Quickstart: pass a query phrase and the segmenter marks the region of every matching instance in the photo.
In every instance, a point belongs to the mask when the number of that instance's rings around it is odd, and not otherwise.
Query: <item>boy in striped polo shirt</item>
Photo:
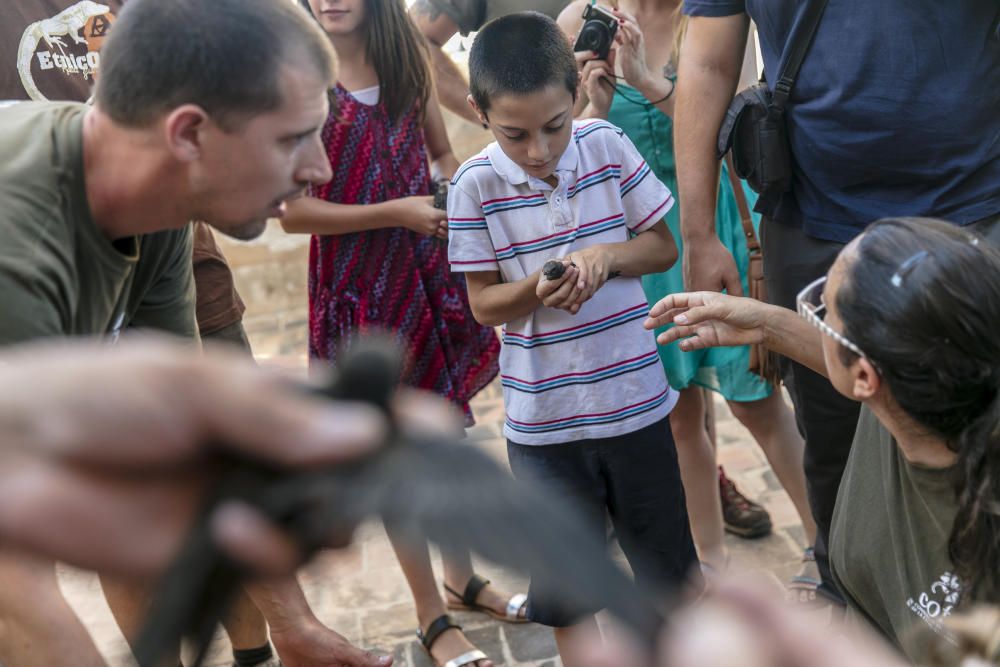
[[[624,133],[605,121],[573,122],[578,76],[571,48],[553,21],[538,13],[526,12],[494,19],[478,35],[470,53],[471,105],[497,140],[461,167],[450,186],[448,205],[451,270],[465,272],[472,311],[481,323],[504,327],[500,365],[507,417],[504,428],[511,468],[518,477],[536,480],[573,498],[601,536],[609,512],[621,544],[640,583],[665,586],[678,585],[696,563],[668,415],[678,396],[667,383],[652,334],[641,325],[649,309],[638,276],[667,270],[677,259],[677,248],[662,218],[674,203],[670,191],[657,180]],[[529,619],[554,627],[565,665],[572,665],[571,638],[585,629],[596,629],[591,610],[571,609],[548,592],[546,582],[533,578],[529,594]],[[541,271],[547,260],[559,260],[566,272],[550,280]]]

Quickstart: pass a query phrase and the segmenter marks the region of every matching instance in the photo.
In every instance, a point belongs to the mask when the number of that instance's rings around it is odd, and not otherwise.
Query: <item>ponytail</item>
[[[987,408],[962,431],[957,444],[958,458],[954,483],[959,506],[948,543],[949,554],[963,587],[963,595],[971,599],[997,602],[1000,598],[1000,369],[994,369],[994,396]]]

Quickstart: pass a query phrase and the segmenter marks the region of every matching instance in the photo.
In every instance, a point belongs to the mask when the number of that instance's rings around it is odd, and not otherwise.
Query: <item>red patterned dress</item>
[[[497,375],[500,344],[493,329],[478,324],[471,313],[464,276],[451,272],[447,255],[447,242],[399,227],[392,227],[340,235],[314,235],[311,240],[309,277],[310,333],[310,359],[336,363],[339,352],[358,335],[368,332],[389,332],[407,353],[403,376],[404,384],[433,391],[453,401],[465,412],[467,424],[473,423],[468,401]],[[431,182],[421,116],[415,108],[394,123],[390,121],[383,104],[364,105],[339,85],[331,93],[336,99],[337,114],[329,117],[322,134],[334,175],[328,184],[312,189],[313,197],[344,204],[371,204],[409,196],[430,194]]]

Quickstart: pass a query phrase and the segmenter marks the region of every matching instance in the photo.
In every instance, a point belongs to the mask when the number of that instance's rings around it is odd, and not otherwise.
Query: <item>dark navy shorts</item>
[[[523,445],[508,440],[508,455],[511,468],[516,478],[536,483],[570,500],[583,514],[588,526],[600,540],[604,539],[607,516],[611,519],[619,542],[640,587],[667,592],[678,588],[698,565],[689,524],[675,446],[667,417],[656,423],[632,433],[609,438],[582,440],[552,445]],[[552,592],[555,588],[539,574],[533,573],[528,594],[527,616],[531,621],[554,627],[567,627],[600,610],[575,607]]]

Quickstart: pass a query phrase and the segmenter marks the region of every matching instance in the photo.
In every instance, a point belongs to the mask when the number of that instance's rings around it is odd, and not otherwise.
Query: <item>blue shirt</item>
[[[795,169],[791,191],[769,210],[758,210],[784,223],[800,226],[812,237],[847,242],[871,222],[885,216],[918,215],[933,216],[965,224],[1000,212],[1000,0],[829,0],[791,95],[787,118]],[[765,71],[772,82],[776,80],[793,26],[800,18],[805,0],[685,0],[685,13],[694,16],[725,16],[747,12],[757,24]]]

